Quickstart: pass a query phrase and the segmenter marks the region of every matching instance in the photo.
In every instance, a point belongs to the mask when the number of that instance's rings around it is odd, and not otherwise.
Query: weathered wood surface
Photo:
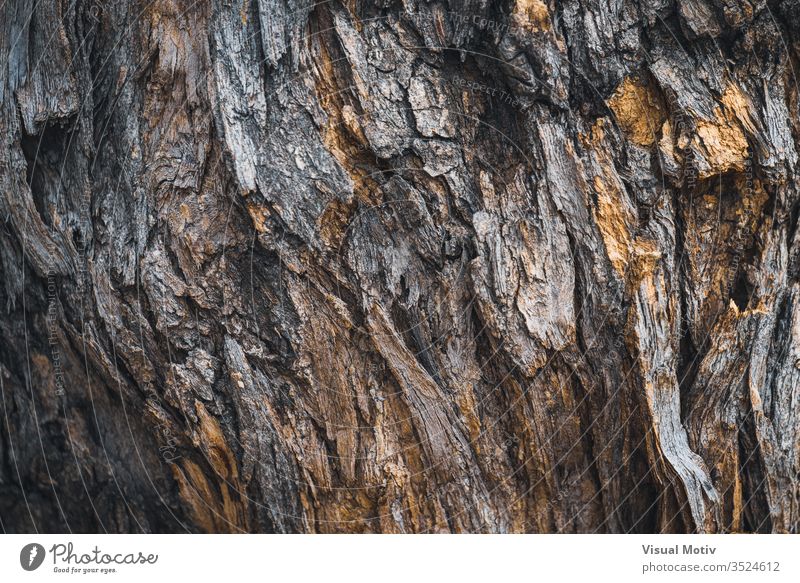
[[[0,378],[0,515],[3,531],[534,532],[797,532],[800,524],[800,247],[798,216],[798,87],[800,4],[797,0],[461,0],[373,0],[46,1],[8,0],[0,10]]]

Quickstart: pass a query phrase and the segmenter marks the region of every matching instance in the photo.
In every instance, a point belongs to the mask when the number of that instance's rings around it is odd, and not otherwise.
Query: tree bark
[[[0,526],[7,532],[797,532],[800,524],[800,233],[798,226],[798,87],[800,4],[797,0],[501,0],[328,0],[8,1],[0,21],[0,354]]]

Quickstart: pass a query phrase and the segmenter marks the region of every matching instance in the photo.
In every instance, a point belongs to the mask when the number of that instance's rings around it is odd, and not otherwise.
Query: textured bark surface
[[[798,229],[798,85],[800,5],[797,0],[369,0],[119,0],[7,0],[0,10],[0,370],[0,520],[3,531],[152,532],[797,532],[800,528],[800,233]]]

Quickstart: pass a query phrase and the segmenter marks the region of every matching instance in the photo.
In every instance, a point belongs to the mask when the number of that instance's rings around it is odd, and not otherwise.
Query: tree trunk
[[[8,0],[0,24],[0,361],[0,521],[7,532],[798,532],[800,525],[800,235],[798,219],[800,4],[797,0],[460,0],[205,0],[52,0],[38,3]]]

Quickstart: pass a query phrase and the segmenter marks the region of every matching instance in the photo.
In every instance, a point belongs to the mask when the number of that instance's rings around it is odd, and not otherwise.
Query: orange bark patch
[[[253,203],[248,203],[247,206],[248,211],[253,221],[254,227],[259,233],[263,233],[267,230],[266,226],[266,222],[269,215],[269,211],[265,207],[257,205]]]
[[[347,229],[354,205],[350,205],[339,200],[335,200],[328,204],[318,220],[318,226],[321,236],[326,244],[334,248],[338,248]]]
[[[666,108],[660,95],[651,85],[629,77],[622,82],[608,101],[608,105],[614,113],[617,122],[627,137],[637,145],[649,147],[656,141],[658,132],[666,118]]]
[[[632,268],[631,272],[633,285],[639,285],[644,279],[650,279],[654,273],[662,255],[655,242],[648,239],[641,238],[637,238],[634,243],[633,247]]]
[[[526,29],[535,32],[542,32],[550,29],[550,16],[548,7],[543,0],[518,0],[514,9],[513,16],[519,26]]]
[[[600,176],[594,176],[594,185],[597,196],[597,223],[603,238],[609,258],[614,268],[621,275],[625,273],[629,260],[631,237],[628,225],[628,217],[624,215],[626,209],[620,200],[619,193],[616,189],[612,189]]]
[[[246,509],[239,493],[242,489],[240,482],[237,462],[226,441],[219,423],[216,418],[212,417],[201,402],[195,400],[195,410],[198,416],[199,428],[193,437],[194,445],[200,448],[206,460],[214,471],[219,480],[210,481],[199,465],[188,459],[181,459],[179,463],[172,465],[173,473],[178,484],[180,496],[190,508],[198,525],[207,533],[247,531],[247,518]]]
[[[711,121],[701,120],[697,122],[695,144],[704,155],[710,167],[709,172],[700,172],[700,178],[707,178],[715,174],[731,171],[742,172],[748,155],[748,143],[744,132],[745,128],[754,133],[755,129],[752,123],[748,101],[738,88],[731,85],[725,91],[721,99],[721,105],[714,109],[715,119]]]

